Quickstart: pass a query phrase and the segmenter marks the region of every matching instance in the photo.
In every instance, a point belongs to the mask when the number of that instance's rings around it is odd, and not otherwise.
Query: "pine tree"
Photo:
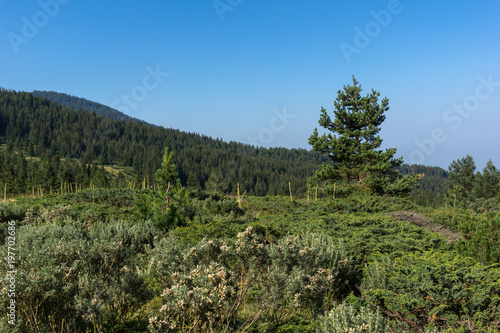
[[[195,172],[190,172],[188,175],[187,181],[187,185],[188,187],[193,189],[200,188],[201,186],[201,184],[199,178]]]
[[[467,156],[461,159],[452,161],[452,162],[448,168],[448,180],[446,185],[449,196],[453,198],[453,205],[455,206],[457,202],[463,204],[468,204],[471,198],[471,194],[475,181],[475,173],[476,167],[473,159],[469,154]]]
[[[165,152],[161,166],[161,169],[158,169],[156,173],[156,179],[162,186],[166,186],[169,188],[172,184],[176,184],[177,175],[178,175],[174,165],[172,161],[173,153],[168,151],[168,147],[166,147]]]
[[[218,169],[214,169],[211,173],[206,183],[205,182],[206,189],[207,191],[216,193],[221,191],[222,189],[224,179],[223,176],[222,172]]]
[[[483,198],[487,199],[496,197],[499,192],[500,178],[500,171],[495,167],[490,159],[484,169],[482,173],[478,173],[475,177],[475,181],[472,190],[474,198]]]
[[[191,202],[187,189],[181,185],[181,181],[177,176],[177,172],[175,166],[172,161],[172,152],[169,153],[168,148],[165,148],[165,152],[161,166],[156,172],[156,180],[160,186],[158,191],[153,190],[146,194],[139,194],[134,202],[135,216],[136,219],[145,220],[151,219],[159,229],[166,230],[184,225],[186,222],[194,217],[194,208]]]
[[[316,174],[320,180],[330,180],[356,184],[360,187],[379,194],[388,194],[406,193],[411,190],[411,176],[401,177],[396,168],[403,163],[402,157],[395,159],[396,148],[392,148],[385,151],[379,150],[383,140],[379,137],[380,126],[385,119],[384,113],[389,110],[389,101],[386,97],[379,103],[380,92],[373,91],[362,98],[361,93],[361,87],[353,76],[353,86],[344,86],[344,90],[338,90],[338,95],[334,103],[334,118],[333,122],[325,108],[321,107],[320,125],[331,133],[320,135],[316,127],[309,140],[314,150],[326,155],[334,162],[330,165],[325,165]]]

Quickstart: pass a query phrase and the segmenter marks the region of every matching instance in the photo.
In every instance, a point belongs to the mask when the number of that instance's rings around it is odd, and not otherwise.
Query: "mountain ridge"
[[[69,94],[52,91],[46,91],[34,90],[31,94],[38,97],[46,98],[52,102],[56,102],[64,107],[69,107],[74,109],[75,111],[84,110],[88,112],[95,112],[99,116],[109,117],[115,120],[123,120],[144,123],[155,126],[137,118],[131,117],[120,111],[104,104],[89,100]]]

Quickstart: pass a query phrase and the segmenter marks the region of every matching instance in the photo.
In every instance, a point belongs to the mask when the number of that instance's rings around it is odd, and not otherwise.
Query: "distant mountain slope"
[[[444,192],[447,178],[448,178],[448,174],[446,170],[440,167],[435,166],[415,165],[417,164],[412,165],[404,164],[398,168],[402,174],[424,174],[424,177],[420,180],[419,185],[419,191],[426,193],[436,195]]]
[[[301,149],[269,148],[259,148],[236,142],[227,142],[202,135],[156,126],[128,116],[107,106],[81,98],[55,92],[37,91],[30,93],[17,92],[0,88],[0,143],[6,143],[19,149],[30,156],[40,156],[47,150],[56,155],[80,159],[86,162],[96,162],[101,165],[112,164],[123,166],[133,166],[138,176],[136,181],[142,181],[145,177],[152,181],[166,146],[174,153],[174,161],[179,171],[179,175],[184,184],[199,185],[203,187],[214,170],[216,170],[215,176],[223,176],[223,188],[228,192],[234,192],[237,183],[250,194],[262,195],[269,194],[288,194],[288,182],[291,182],[295,190],[303,193],[307,191],[307,180],[328,158],[317,153]],[[428,197],[443,193],[447,175],[443,168],[418,165],[404,165],[399,168],[402,174],[413,173],[425,173],[425,177],[420,181],[420,187],[414,194],[424,194]]]
[[[155,171],[159,169],[165,146],[174,152],[174,160],[183,184],[203,187],[212,174],[214,179],[219,179],[221,188],[227,193],[235,193],[238,182],[241,190],[254,195],[279,194],[288,194],[290,181],[293,192],[302,194],[307,191],[307,180],[322,163],[326,161],[325,157],[305,149],[261,148],[234,142],[226,142],[205,136],[133,121],[117,120],[84,111],[76,111],[30,93],[0,90],[0,143],[5,143],[14,150],[24,152],[28,155],[38,157],[48,150],[55,156],[80,159],[84,163],[113,164],[121,166],[132,166],[137,174],[136,184],[146,179],[152,182],[155,178]]]
[[[120,120],[133,121],[137,122],[146,123],[139,119],[131,117],[117,110],[105,105],[82,98],[63,93],[56,92],[52,91],[40,91],[36,90],[31,93],[35,96],[45,98],[51,101],[59,104],[64,107],[72,108],[77,111],[82,110],[90,112],[95,112],[99,116],[103,116],[111,118],[115,120]]]

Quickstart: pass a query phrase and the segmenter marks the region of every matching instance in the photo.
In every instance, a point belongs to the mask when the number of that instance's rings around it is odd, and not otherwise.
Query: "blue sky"
[[[234,141],[260,145],[311,149],[307,141],[317,123],[322,105],[331,113],[337,91],[351,82],[354,74],[367,94],[373,88],[391,101],[381,133],[384,148],[396,147],[407,162],[446,167],[454,160],[470,154],[481,169],[489,158],[500,169],[500,153],[498,148],[500,116],[500,0],[435,2],[414,0],[388,1],[252,1],[248,0],[160,1],[29,0],[21,2],[1,1],[0,9],[0,86],[16,90],[52,90],[82,97],[115,107],[131,116],[156,124]]]

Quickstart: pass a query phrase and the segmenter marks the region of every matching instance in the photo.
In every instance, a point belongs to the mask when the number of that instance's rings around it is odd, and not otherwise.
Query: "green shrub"
[[[426,215],[432,219],[435,223],[439,224],[456,231],[459,231],[462,223],[465,219],[479,219],[478,216],[471,215],[471,211],[466,209],[460,208],[441,208],[439,209],[427,210]]]
[[[152,220],[158,229],[164,231],[170,230],[184,225],[189,221],[193,219],[195,215],[195,211],[188,193],[187,189],[181,186],[180,179],[177,179],[177,186],[172,189],[164,190],[161,187],[159,191],[150,191],[147,193],[138,195],[134,202],[134,219],[138,221]]]
[[[470,205],[473,210],[477,213],[484,213],[488,211],[496,211],[498,210],[500,206],[496,198],[477,198]]]
[[[204,202],[204,208],[212,215],[222,215],[224,216],[231,215],[235,217],[245,216],[245,210],[239,207],[238,202],[234,199],[226,198],[222,200],[214,200],[211,198],[207,198]]]
[[[25,214],[25,210],[18,206],[8,202],[0,202],[0,245],[4,245],[7,235],[6,231],[7,231],[9,221],[17,221],[16,225],[19,226],[23,224],[19,222],[21,222],[24,218]]]
[[[354,195],[344,198],[338,199],[330,199],[330,206],[333,211],[338,211],[345,214],[356,213],[367,213],[388,212],[404,210],[410,210],[415,208],[415,206],[411,201],[397,197],[387,197],[363,195]]]
[[[349,215],[341,214],[332,215],[324,218],[327,225],[328,232],[332,237],[344,239],[346,243],[350,253],[361,270],[363,263],[374,255],[381,253],[395,255],[402,254],[407,252],[422,251],[434,249],[442,249],[451,250],[451,247],[443,237],[405,221],[400,221],[390,216],[381,214],[358,213]]]
[[[395,330],[424,331],[425,327],[440,329],[450,329],[455,332],[463,328],[469,327],[473,332],[487,332],[499,329],[500,305],[500,269],[495,266],[485,266],[474,263],[471,259],[462,257],[452,253],[436,252],[429,251],[422,253],[410,253],[395,259],[385,259],[371,264],[366,268],[363,282],[361,287],[363,299],[373,308],[379,307],[391,319],[390,326]]]
[[[149,268],[150,273],[159,284],[163,284],[163,305],[158,316],[150,318],[150,330],[154,332],[167,332],[175,328],[183,332],[191,331],[204,332],[212,331],[221,332],[236,330],[246,331],[252,327],[265,328],[269,331],[274,331],[300,314],[319,312],[323,307],[328,297],[335,299],[341,297],[352,270],[343,243],[334,241],[322,234],[309,234],[287,237],[274,244],[270,244],[260,238],[250,226],[232,241],[210,240],[205,239],[190,248],[184,248],[172,237],[158,241],[152,251]]]
[[[494,212],[487,212],[479,221],[475,218],[468,218],[464,219],[460,227],[463,238],[459,239],[457,243],[457,248],[459,252],[465,256],[472,257],[478,262],[485,264],[500,263],[500,215]]]
[[[18,206],[14,204],[7,202],[0,201],[0,223],[9,222],[7,221],[14,220],[19,221],[23,219],[25,214],[25,210]]]
[[[143,273],[137,269],[142,264],[142,255],[157,233],[151,223],[137,225],[130,222],[113,222],[109,224],[89,227],[76,221],[62,224],[52,221],[37,225],[20,226],[17,230],[16,286],[17,328],[20,332],[54,331],[61,332],[84,332],[88,329],[107,332],[110,325],[120,324],[126,326],[144,319],[136,316],[137,311],[150,297]],[[6,307],[8,302],[6,282],[3,278],[0,282],[1,305]],[[0,262],[0,275],[7,276],[7,264],[3,258]],[[2,250],[6,251],[5,245]]]
[[[345,244],[342,240],[335,240],[325,234],[317,233],[307,233],[296,236],[290,236],[283,238],[269,247],[269,255],[272,261],[272,266],[271,270],[277,271],[281,271],[286,275],[291,275],[298,272],[303,275],[303,278],[309,279],[313,276],[322,277],[323,272],[327,273],[326,281],[327,289],[321,297],[328,296],[330,301],[341,298],[350,290],[349,281],[350,283],[353,273],[353,264]],[[324,299],[314,299],[317,307],[321,307]]]
[[[368,307],[360,307],[358,310],[356,307],[349,305],[339,304],[321,318],[317,333],[342,333],[346,332],[353,333],[384,333],[389,332],[386,318],[378,312],[372,312]]]
[[[42,208],[38,210],[32,207],[27,210],[23,224],[35,226],[40,225],[47,223],[52,224],[63,225],[67,219],[72,220],[74,216],[71,216],[71,206],[55,206],[50,208]]]

